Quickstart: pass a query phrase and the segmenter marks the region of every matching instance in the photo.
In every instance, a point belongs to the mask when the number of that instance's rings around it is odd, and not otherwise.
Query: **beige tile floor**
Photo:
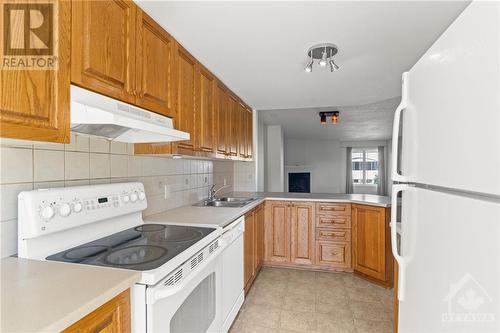
[[[350,273],[339,273],[317,272],[272,268],[263,268],[253,285],[238,316],[229,333],[294,332],[326,332],[331,333],[356,332],[360,333],[383,332],[392,332],[393,319],[392,290],[385,289],[357,277]]]

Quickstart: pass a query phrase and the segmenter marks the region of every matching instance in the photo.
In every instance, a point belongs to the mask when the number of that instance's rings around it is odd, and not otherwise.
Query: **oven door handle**
[[[172,287],[168,286],[163,286],[161,281],[158,286],[147,289],[147,293],[146,302],[148,305],[153,304],[159,300],[173,295],[179,292],[196,277],[198,272],[204,269],[218,258],[225,249],[225,244],[222,243],[215,254],[210,256],[207,260],[203,261],[200,265],[196,267],[195,271],[191,272],[186,278],[181,280],[178,284]]]

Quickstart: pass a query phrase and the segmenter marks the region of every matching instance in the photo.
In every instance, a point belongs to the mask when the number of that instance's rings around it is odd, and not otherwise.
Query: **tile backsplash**
[[[105,139],[72,133],[70,144],[59,144],[0,139],[0,258],[17,253],[17,196],[19,192],[33,189],[133,181],[141,181],[144,185],[149,206],[144,212],[145,216],[196,202],[206,197],[210,184],[223,185],[225,181],[229,186],[221,192],[229,192],[233,190],[234,177],[233,162],[189,159],[175,159],[168,157],[133,155],[133,144],[111,142]]]

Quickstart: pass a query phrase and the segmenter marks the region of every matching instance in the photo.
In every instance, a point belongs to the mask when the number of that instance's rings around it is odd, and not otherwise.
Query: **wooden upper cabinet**
[[[221,82],[217,80],[215,84],[215,126],[216,148],[216,153],[225,156],[227,152],[226,136],[226,132],[228,128],[227,124],[228,120],[227,103],[228,105],[226,89]]]
[[[79,333],[116,332],[120,332],[127,333],[131,332],[131,321],[130,298],[130,291],[126,290],[94,311],[61,332],[66,333]]]
[[[188,132],[191,136],[190,140],[178,142],[178,147],[190,150],[194,150],[195,148],[196,137],[195,130],[195,114],[196,94],[195,90],[196,86],[197,70],[197,61],[184,49],[179,44],[176,50],[176,70],[177,92],[177,99],[176,128],[182,131]]]
[[[290,206],[289,202],[271,201],[266,203],[265,234],[265,257],[266,261],[272,261],[286,263],[290,262],[291,257],[290,254]]]
[[[315,221],[314,217],[315,213],[315,203],[293,203],[291,207],[291,262],[298,264],[313,264],[315,259],[314,253],[315,243]]]
[[[136,59],[136,104],[142,107],[170,117],[174,117],[174,112],[173,75],[174,39],[152,19],[140,9],[137,9],[137,25],[136,44],[137,48]]]
[[[246,113],[247,113],[244,105],[240,102],[238,105],[238,109],[237,113],[238,119],[237,123],[238,137],[238,156],[241,158],[246,158],[247,154],[246,149],[247,151],[246,138],[247,135],[246,130],[246,124],[247,120]]]
[[[388,215],[386,212],[386,208],[362,205],[352,205],[352,233],[354,253],[353,258],[353,266],[354,270],[365,275],[383,282],[387,281],[392,278],[392,272],[389,274],[387,270],[392,263],[392,258],[390,258],[389,243],[389,230]]]
[[[215,100],[214,96],[215,78],[207,69],[200,65],[198,66],[197,93],[196,92],[197,100],[196,106],[197,106],[195,122],[197,133],[198,142],[197,143],[197,147],[200,151],[209,152],[215,152],[214,128],[215,120]]]
[[[228,151],[229,155],[234,157],[238,155],[238,140],[239,136],[238,129],[239,125],[238,108],[238,100],[236,96],[229,92],[228,95],[228,107],[227,111],[229,115],[227,124],[228,128],[228,134],[226,137],[226,144],[229,144],[229,148]]]
[[[246,130],[246,139],[247,149],[246,147],[247,158],[252,159],[253,149],[253,113],[251,109],[247,109],[247,113]]]
[[[71,8],[72,2],[60,0],[57,20],[59,32],[58,43],[58,65],[57,70],[15,70],[1,69],[0,74],[0,132],[2,137],[42,141],[47,141],[65,143],[69,143],[70,111],[69,107],[70,95],[70,62]]]
[[[77,85],[126,102],[134,103],[136,91],[135,73],[136,41],[135,35],[137,8],[132,1],[107,0],[103,1],[72,1],[71,79]]]

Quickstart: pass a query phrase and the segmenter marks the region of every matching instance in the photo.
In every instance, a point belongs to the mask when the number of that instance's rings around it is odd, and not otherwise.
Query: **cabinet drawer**
[[[317,221],[316,225],[319,227],[329,227],[346,228],[350,228],[351,224],[351,220],[350,216],[336,216],[321,215],[317,216]]]
[[[331,241],[341,241],[350,242],[351,240],[351,233],[350,229],[339,229],[321,228],[317,228],[316,231],[316,240]]]
[[[318,241],[316,251],[317,256],[316,265],[326,265],[332,267],[347,268],[351,267],[351,244],[347,242],[324,242]]]
[[[350,216],[351,212],[351,205],[349,204],[326,203],[317,203],[316,209],[318,214],[327,215],[343,215]]]

